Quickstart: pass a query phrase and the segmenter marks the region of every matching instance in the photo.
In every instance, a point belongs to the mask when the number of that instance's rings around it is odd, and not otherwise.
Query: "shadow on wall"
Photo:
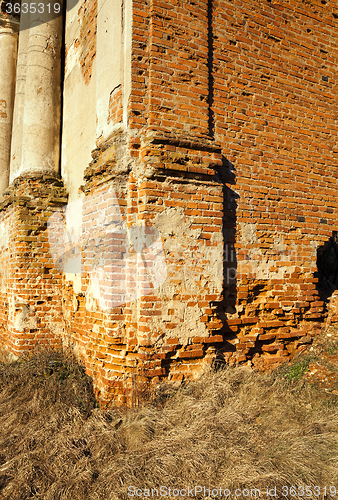
[[[237,290],[237,261],[235,245],[236,239],[236,213],[239,196],[234,190],[236,182],[234,165],[224,157],[222,168],[217,171],[223,184],[223,239],[224,243],[223,256],[223,300],[217,304],[217,309],[218,317],[222,320],[223,324],[222,330],[214,333],[223,335],[224,342],[222,347],[218,349],[218,355],[216,359],[216,364],[224,362],[224,353],[229,352],[233,352],[237,349],[230,341],[237,336],[230,328],[227,322],[227,314],[233,314],[236,312]]]
[[[333,292],[338,289],[338,232],[334,231],[328,241],[317,249],[317,267],[318,271],[315,273],[315,277],[318,278],[318,282],[316,286],[319,296],[324,303],[325,310],[328,301]]]

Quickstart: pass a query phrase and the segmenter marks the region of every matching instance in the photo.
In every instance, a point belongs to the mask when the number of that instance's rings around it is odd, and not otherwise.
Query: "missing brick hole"
[[[338,11],[337,13],[333,12],[332,14],[335,19],[338,19]]]
[[[228,366],[225,359],[224,358],[224,354],[222,353],[223,354],[218,354],[217,357],[212,360],[211,368],[216,372],[225,370]]]
[[[328,241],[327,241],[317,249],[317,271],[314,275],[318,280],[316,287],[321,300],[325,301],[326,303],[334,291],[338,289],[338,232],[334,231]]]

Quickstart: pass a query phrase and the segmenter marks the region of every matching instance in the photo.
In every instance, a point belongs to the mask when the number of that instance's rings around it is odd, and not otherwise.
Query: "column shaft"
[[[18,27],[14,21],[7,18],[1,14],[0,17],[0,66],[1,70],[0,75],[0,195],[8,187],[9,179],[10,156],[12,129],[15,86],[16,64],[17,59]]]
[[[10,177],[9,182],[11,183],[16,176],[20,175],[22,160],[22,143],[23,121],[25,94],[26,80],[27,57],[29,34],[29,14],[21,14],[20,23],[20,33],[18,46],[18,50],[16,74],[16,80],[15,97],[13,117],[12,138],[11,147],[10,170]]]
[[[61,53],[62,31],[62,15],[56,17],[48,12],[47,3],[45,1],[45,11],[41,14],[31,14],[28,45],[27,59],[25,100],[24,105],[22,137],[22,159],[20,174],[27,172],[58,172],[59,168],[61,99]]]

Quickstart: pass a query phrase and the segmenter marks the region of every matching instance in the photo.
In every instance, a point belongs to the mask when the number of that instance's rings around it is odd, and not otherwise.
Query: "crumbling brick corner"
[[[2,353],[13,358],[34,349],[36,345],[46,345],[61,348],[64,328],[62,314],[62,274],[54,268],[47,235],[47,223],[54,211],[67,202],[67,197],[61,179],[48,175],[32,175],[26,174],[16,179],[12,185],[5,193],[0,207],[1,213],[1,291],[2,312],[1,317],[1,339]]]

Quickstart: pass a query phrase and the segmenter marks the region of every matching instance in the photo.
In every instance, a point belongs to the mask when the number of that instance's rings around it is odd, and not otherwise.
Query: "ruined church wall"
[[[135,1],[113,4],[114,16],[110,18],[103,4],[87,0],[67,12],[62,154],[62,178],[66,189],[52,181],[35,207],[33,200],[39,180],[17,182],[2,210],[4,239],[1,258],[22,259],[21,271],[11,271],[23,297],[22,277],[31,272],[27,287],[31,309],[23,311],[25,326],[20,340],[6,312],[10,287],[14,290],[9,273],[7,289],[2,286],[2,344],[8,346],[15,337],[25,349],[32,346],[40,334],[72,347],[94,379],[97,396],[104,402],[114,397],[123,402],[131,397],[134,377],[177,380],[198,376],[209,363],[253,362],[257,368],[266,368],[289,357],[307,343],[322,323],[325,313],[316,285],[316,252],[336,229],[337,89],[334,78],[337,65],[337,12],[325,2],[200,1],[186,2]],[[39,301],[36,280],[44,268],[45,299]],[[47,326],[36,326],[33,320],[43,314],[43,307],[49,307]],[[119,47],[108,61],[107,49],[115,40]],[[42,263],[33,247],[46,248]],[[117,297],[112,292],[111,283],[120,279]],[[56,234],[49,238],[47,220],[51,221]],[[34,222],[18,222],[26,213]],[[15,189],[21,194],[17,204],[13,196]],[[5,242],[10,227],[14,234]]]
[[[256,363],[265,366],[283,359],[297,348],[303,349],[303,337],[314,335],[324,316],[324,305],[317,291],[317,249],[327,242],[337,228],[337,110],[337,83],[335,78],[338,61],[337,30],[337,8],[327,2],[290,1],[286,2],[215,2],[213,7],[214,51],[214,92],[215,138],[222,143],[224,152],[234,174],[232,189],[238,195],[236,213],[237,301],[233,314],[227,313],[228,324],[237,337],[233,341],[242,355],[264,354]]]
[[[135,161],[157,179],[157,202],[152,199],[153,213],[161,212],[166,201],[166,187],[159,174],[184,178],[187,194],[193,184],[191,171],[198,172],[196,163],[203,163],[203,138],[218,151],[220,164],[215,163],[215,181],[222,185],[222,194],[216,201],[219,205],[214,211],[190,198],[190,206],[202,223],[217,226],[218,207],[222,212],[223,289],[213,300],[222,326],[215,326],[213,334],[222,340],[214,345],[219,357],[231,363],[253,359],[255,366],[268,367],[285,359],[304,346],[317,331],[326,313],[317,289],[317,249],[329,240],[336,228],[337,106],[337,86],[334,78],[337,65],[337,14],[335,7],[323,2],[175,2],[164,4],[155,0],[148,4],[134,2],[133,101],[137,104],[132,108],[130,126],[134,133],[131,146]],[[186,146],[192,136],[201,139],[192,161]],[[204,254],[196,245],[194,257],[203,259]],[[156,148],[149,148],[147,136],[153,136]],[[185,214],[185,221],[190,224],[193,218]],[[188,339],[193,350],[193,337]]]

